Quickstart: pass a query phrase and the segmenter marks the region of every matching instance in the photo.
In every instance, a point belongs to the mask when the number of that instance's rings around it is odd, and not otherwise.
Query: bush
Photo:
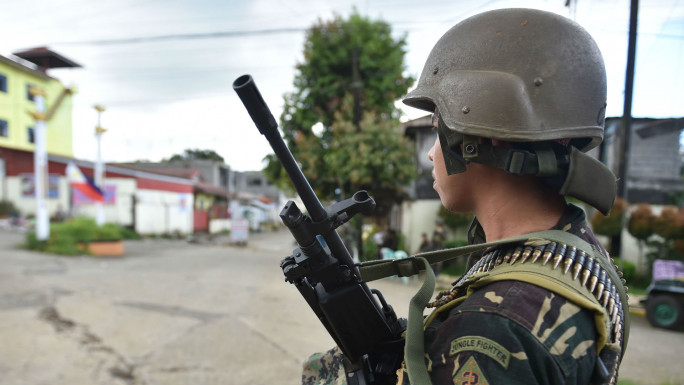
[[[654,226],[656,218],[651,209],[651,205],[642,203],[637,205],[636,211],[632,212],[628,224],[628,230],[631,235],[641,241],[647,240],[654,232]]]
[[[623,277],[627,282],[628,287],[636,278],[637,274],[636,265],[632,262],[621,259],[615,259],[615,263],[622,272],[623,273]]]
[[[76,218],[65,222],[52,223],[50,226],[50,238],[46,241],[41,241],[37,240],[34,230],[26,234],[26,248],[31,250],[42,251],[58,254],[67,255],[79,255],[87,253],[77,246],[80,243],[86,243],[97,240],[116,241],[123,239],[122,228],[114,224],[106,224],[102,226],[97,226],[95,221],[90,218]]]
[[[58,237],[54,238],[51,236],[50,240],[47,245],[45,251],[49,253],[74,256],[75,255],[81,255],[85,253],[82,249],[79,248],[77,243],[74,238],[69,235],[65,235]]]
[[[64,222],[50,224],[50,240],[65,237],[71,237],[76,243],[81,242],[86,243],[96,238],[96,232],[98,227],[93,219],[89,218],[77,218]]]
[[[29,231],[26,235],[26,244],[24,245],[26,249],[40,251],[45,251],[47,244],[47,242],[38,240],[35,231]]]
[[[117,225],[112,223],[108,223],[95,229],[95,234],[93,239],[97,240],[101,240],[114,241],[122,239],[121,228]]]
[[[363,245],[363,253],[360,257],[362,262],[376,260],[378,257],[378,246],[375,241],[373,236],[369,236],[364,242]]]
[[[12,202],[3,200],[4,201],[0,201],[0,218],[4,218],[19,214],[19,212],[16,208]]]
[[[654,232],[667,240],[681,239],[684,234],[682,230],[684,227],[680,220],[677,209],[671,205],[663,209],[659,217],[656,218],[654,224]]]
[[[143,238],[134,230],[126,227],[125,227],[120,227],[120,232],[122,239],[129,240],[139,240]]]
[[[611,237],[620,235],[622,228],[622,217],[627,205],[625,203],[621,198],[616,198],[614,205],[608,216],[605,216],[598,211],[592,216],[591,221],[593,231],[597,234]]]

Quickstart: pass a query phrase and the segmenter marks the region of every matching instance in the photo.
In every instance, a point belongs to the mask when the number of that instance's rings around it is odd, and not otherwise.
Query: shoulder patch
[[[501,345],[488,338],[477,336],[466,336],[455,339],[451,341],[450,351],[449,355],[452,356],[464,351],[478,352],[488,356],[500,364],[501,364],[504,369],[508,369],[511,353]]]
[[[475,358],[471,355],[465,363],[453,377],[453,385],[489,385],[489,382],[479,366]]]

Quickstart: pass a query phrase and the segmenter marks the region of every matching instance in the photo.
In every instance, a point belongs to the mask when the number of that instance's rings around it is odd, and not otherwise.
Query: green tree
[[[370,20],[354,11],[346,20],[337,14],[331,21],[319,21],[308,30],[303,52],[304,61],[297,65],[293,92],[285,95],[285,106],[280,119],[284,138],[315,190],[322,199],[346,198],[359,189],[367,189],[379,204],[376,214],[383,215],[385,207],[402,198],[402,187],[414,178],[412,150],[407,148],[402,134],[398,129],[400,112],[393,103],[408,90],[415,79],[404,75],[405,37],[394,40],[387,22]],[[283,189],[291,184],[275,156],[270,154],[264,173],[273,182]],[[314,132],[314,125],[320,128]]]
[[[194,160],[212,160],[222,162],[224,162],[224,158],[214,151],[208,149],[204,150],[196,149],[185,149],[182,154],[175,154],[165,161],[171,161]]]

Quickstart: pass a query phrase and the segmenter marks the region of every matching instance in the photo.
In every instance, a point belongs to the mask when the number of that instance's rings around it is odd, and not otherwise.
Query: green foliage
[[[456,230],[456,229],[469,226],[475,216],[471,213],[455,213],[448,210],[443,206],[440,206],[438,213],[438,217],[442,218],[444,222],[444,225],[452,230]]]
[[[99,240],[121,240],[122,236],[121,227],[112,223],[108,223],[96,228],[95,231],[95,235],[94,239]]]
[[[71,238],[75,242],[82,242],[86,243],[96,238],[96,230],[97,226],[95,221],[90,218],[84,218],[77,218],[61,223],[54,223],[50,225],[50,243],[55,239],[66,237]]]
[[[378,246],[374,240],[372,236],[369,236],[363,243],[363,253],[360,257],[361,262],[369,261],[377,259],[378,253]]]
[[[391,209],[392,203],[401,201],[403,197],[402,188],[416,176],[415,157],[404,136],[396,130],[395,122],[389,120],[377,119],[374,113],[367,113],[361,122],[361,131],[357,131],[356,127],[349,120],[339,119],[333,123],[333,139],[329,144],[327,149],[322,155],[323,162],[334,172],[326,177],[337,185],[336,194],[346,197],[361,189],[368,190],[376,202],[376,215],[383,215]],[[315,164],[309,153],[303,159],[309,159]],[[325,191],[320,192],[325,195]]]
[[[607,217],[597,211],[591,219],[592,228],[595,233],[598,234],[612,237],[620,234],[622,229],[622,217],[626,209],[626,204],[621,198],[617,198],[611,211]]]
[[[65,255],[79,255],[84,254],[84,251],[78,247],[78,243],[72,236],[67,234],[63,234],[63,235],[56,237],[51,236],[46,248],[45,251],[49,253]]]
[[[165,159],[164,161],[172,161],[195,160],[211,160],[215,161],[224,162],[224,158],[214,151],[212,150],[189,149],[185,149],[183,154],[176,154],[172,155],[169,159]]]
[[[120,230],[122,239],[127,240],[139,240],[143,238],[134,230],[129,228],[123,227],[121,227]]]
[[[47,242],[38,240],[35,231],[29,231],[26,235],[26,242],[24,246],[26,249],[40,251],[45,251],[45,250],[47,246]]]
[[[123,239],[122,230],[118,225],[112,224],[106,224],[102,226],[97,226],[95,221],[90,218],[75,218],[66,222],[52,223],[50,226],[50,238],[45,242],[38,241],[35,232],[32,231],[26,234],[26,248],[31,250],[44,251],[57,254],[68,255],[78,255],[86,253],[77,245],[80,243],[87,243],[92,241],[101,240],[114,241]]]
[[[19,214],[19,210],[16,208],[12,202],[4,200],[3,200],[1,201],[0,202],[0,218],[4,218]]]
[[[629,261],[620,258],[615,259],[615,263],[620,270],[623,274],[623,278],[626,280],[628,287],[636,279],[637,275],[636,265]]]
[[[402,199],[401,187],[414,178],[412,167],[413,151],[407,148],[401,133],[397,131],[400,112],[394,105],[395,100],[405,93],[415,79],[403,76],[406,38],[394,39],[389,24],[364,17],[354,11],[346,20],[337,14],[331,21],[320,20],[308,30],[303,52],[304,62],[297,65],[293,92],[284,96],[285,107],[280,118],[283,135],[290,149],[319,195],[324,199],[347,197],[362,188],[369,190],[379,204],[388,197],[392,200]],[[268,179],[282,188],[291,189],[291,184],[275,156],[266,156],[267,165],[263,171]],[[314,133],[312,127],[318,123],[323,129]]]
[[[463,239],[451,239],[453,240],[448,240],[445,244],[445,248],[450,249],[450,248],[454,248],[466,246],[468,245],[468,241]]]

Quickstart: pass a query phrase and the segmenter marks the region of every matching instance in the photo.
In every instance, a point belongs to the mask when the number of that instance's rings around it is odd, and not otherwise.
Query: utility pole
[[[357,133],[361,133],[361,123],[363,111],[361,103],[362,83],[359,65],[359,49],[355,48],[352,53],[352,85],[351,85],[353,93],[353,122]],[[357,246],[358,258],[361,259],[363,255],[363,242],[362,233],[363,221],[362,216],[355,219],[356,225],[356,229],[355,233]],[[340,197],[344,199],[346,197]]]
[[[101,136],[107,130],[101,127],[101,115],[106,109],[100,105],[95,105],[94,108],[98,113],[97,124],[95,128],[95,135],[97,142],[97,151],[94,175],[95,185],[104,192],[104,166],[102,161],[101,148]],[[98,226],[102,226],[105,222],[104,202],[96,202],[96,222]]]
[[[35,87],[30,87],[29,92],[34,99],[36,110],[30,113],[35,120],[34,133],[34,193],[36,201],[36,206],[35,227],[37,240],[42,241],[47,241],[50,235],[49,222],[49,218],[46,195],[48,170],[47,153],[46,127],[45,100],[45,93],[42,89]]]
[[[618,197],[622,198],[626,205],[628,201],[628,191],[629,161],[631,148],[630,144],[631,140],[631,128],[632,118],[631,114],[632,106],[634,78],[638,22],[638,12],[639,0],[631,0],[629,29],[628,52],[624,96],[623,115],[622,117],[620,135],[622,139],[621,144],[620,159],[618,175],[618,186],[617,193]],[[612,254],[620,257],[622,239],[621,235],[611,241]],[[623,228],[626,221],[626,213],[623,213]]]
[[[357,132],[361,131],[360,123],[361,121],[363,112],[361,104],[361,99],[362,83],[359,66],[359,50],[354,48],[352,55],[352,83],[351,87],[353,91],[353,122]]]

